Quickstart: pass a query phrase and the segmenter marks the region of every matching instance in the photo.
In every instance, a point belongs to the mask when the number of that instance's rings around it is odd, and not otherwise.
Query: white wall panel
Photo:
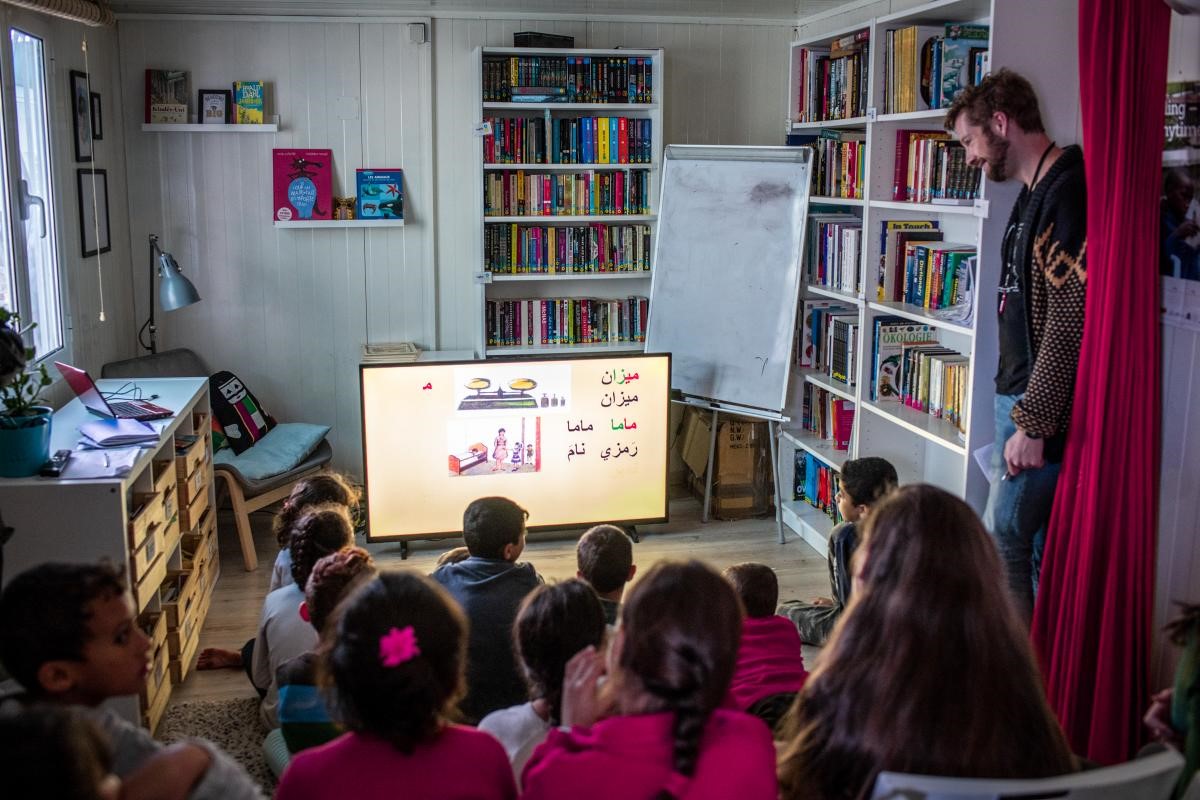
[[[155,20],[126,20],[120,24],[122,80],[129,134],[130,238],[141,246],[152,231],[175,256],[204,297],[202,303],[160,317],[160,347],[187,346],[197,350],[214,369],[230,369],[242,377],[278,419],[330,424],[337,466],[359,473],[361,458],[357,365],[362,342],[414,340],[427,349],[435,345],[433,226],[432,78],[429,44],[411,44],[405,23]],[[357,167],[399,167],[405,171],[406,227],[371,230],[275,229],[271,223],[271,150],[277,147],[332,148],[335,195],[354,195]],[[191,70],[193,89],[228,87],[233,80],[262,79],[268,84],[267,112],[280,114],[279,134],[167,134],[142,132],[144,69],[171,67]],[[143,285],[145,267],[134,258],[135,288]],[[140,320],[147,310],[144,288],[135,297]]]
[[[782,144],[787,85],[787,53],[794,30],[788,26],[687,24],[644,22],[513,19],[435,19],[434,58],[437,99],[435,105],[438,182],[438,339],[442,349],[474,349],[479,299],[472,277],[483,259],[477,230],[481,204],[476,152],[479,143],[470,131],[481,119],[473,48],[480,46],[511,46],[514,31],[533,30],[574,36],[576,48],[663,48],[667,86],[661,97],[664,104],[664,143],[715,144]]]

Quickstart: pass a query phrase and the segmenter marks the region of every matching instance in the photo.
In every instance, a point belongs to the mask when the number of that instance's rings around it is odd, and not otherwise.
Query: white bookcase
[[[639,341],[611,341],[570,344],[542,344],[536,334],[532,343],[509,344],[489,343],[487,315],[488,301],[582,298],[603,301],[624,301],[631,297],[648,298],[661,178],[664,71],[662,50],[543,49],[486,47],[475,49],[479,116],[477,159],[476,211],[483,261],[475,267],[478,301],[476,353],[486,356],[536,355],[558,353],[642,351],[644,344]],[[503,102],[485,99],[486,62],[501,59],[532,58],[650,59],[650,102]],[[564,272],[519,271],[513,272],[492,271],[487,243],[490,229],[507,226],[510,232],[514,223],[521,229],[534,226],[558,229],[596,224],[648,226],[650,236],[645,241],[645,269],[624,271]],[[639,163],[565,163],[495,163],[486,156],[486,120],[500,118],[546,121],[544,149],[547,161],[553,161],[551,126],[559,120],[586,117],[622,117],[632,120],[650,120],[649,162]],[[545,214],[502,215],[485,213],[487,185],[497,175],[544,175],[552,177],[586,172],[596,176],[645,171],[648,177],[647,213],[567,215]]]
[[[949,206],[893,201],[892,184],[897,129],[941,130],[945,109],[883,115],[885,32],[891,29],[951,22],[990,24],[990,70],[1008,66],[1029,78],[1037,90],[1048,131],[1061,144],[1077,141],[1078,89],[1076,54],[1076,12],[1073,0],[1005,0],[993,13],[991,0],[940,0],[793,42],[790,59],[789,132],[806,133],[835,129],[864,132],[866,147],[864,199],[811,197],[810,213],[851,213],[863,219],[863,238],[859,261],[861,291],[853,294],[808,284],[801,294],[808,298],[833,298],[859,313],[856,384],[852,387],[810,370],[794,369],[789,394],[791,423],[783,427],[779,466],[784,494],[782,513],[785,524],[823,554],[831,519],[802,500],[792,500],[795,451],[803,450],[838,471],[846,459],[871,455],[885,457],[895,464],[902,483],[919,481],[935,484],[963,497],[980,513],[986,502],[988,483],[971,454],[994,440],[993,402],[997,349],[995,301],[1002,237],[1019,185],[984,182],[980,200],[969,206]],[[937,220],[946,241],[975,244],[979,258],[973,327],[937,320],[922,308],[876,301],[874,283],[880,252],[880,223],[887,220]],[[892,314],[937,327],[940,343],[969,357],[965,429],[961,436],[955,425],[898,404],[875,404],[870,401],[873,319]],[[860,31],[870,32],[867,113],[849,119],[821,122],[797,122],[799,49],[823,44]],[[854,402],[855,416],[849,450],[841,451],[801,429],[803,383],[814,383]]]

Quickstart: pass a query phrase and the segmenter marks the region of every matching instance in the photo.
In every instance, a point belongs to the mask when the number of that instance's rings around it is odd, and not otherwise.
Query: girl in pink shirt
[[[730,584],[701,562],[660,562],[630,591],[609,655],[608,679],[601,693],[596,690],[606,664],[593,646],[581,651],[568,663],[564,685],[562,728],[553,730],[527,763],[523,776],[525,799],[569,797],[584,800],[675,798],[679,800],[776,800],[775,753],[770,732],[761,721],[744,713],[719,708],[730,686],[741,630],[742,608]]]
[[[436,800],[514,800],[516,793],[512,772],[502,746],[490,735],[446,721],[465,687],[464,671],[467,623],[460,609],[440,586],[415,572],[384,572],[352,591],[339,606],[330,638],[320,655],[333,715],[350,731],[327,744],[296,754],[283,774],[275,797],[280,800],[353,797],[359,800],[406,797]]]

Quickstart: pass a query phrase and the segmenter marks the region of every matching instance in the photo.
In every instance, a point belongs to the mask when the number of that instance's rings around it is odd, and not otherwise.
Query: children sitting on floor
[[[723,575],[733,586],[746,611],[738,653],[738,658],[729,692],[733,706],[760,718],[774,731],[779,721],[790,707],[808,675],[803,662],[801,642],[796,626],[789,620],[774,613],[778,600],[778,579],[771,567],[758,563],[744,563],[726,568]]]
[[[273,530],[280,549],[273,566],[268,593],[293,582],[291,571],[291,556],[289,546],[291,530],[295,523],[309,507],[332,503],[345,506],[353,518],[361,497],[360,491],[344,476],[338,473],[326,471],[298,481],[283,504],[273,523]]]
[[[504,497],[485,497],[472,502],[464,512],[463,533],[470,557],[462,561],[444,564],[434,571],[432,578],[444,587],[462,608],[471,624],[467,658],[467,695],[460,705],[467,721],[474,722],[495,710],[519,704],[527,698],[525,684],[520,675],[513,650],[512,628],[520,603],[541,581],[531,564],[515,562],[524,549],[527,511]]]
[[[281,736],[289,755],[328,742],[342,733],[343,729],[331,719],[324,700],[317,688],[317,652],[310,651],[280,664],[276,672],[279,700],[277,711]],[[367,551],[358,547],[349,547],[318,559],[311,572],[305,589],[305,599],[300,608],[300,616],[307,620],[322,640],[329,635],[326,625],[338,603],[356,583],[369,579],[376,574],[375,562]],[[264,744],[264,750],[271,751],[270,744]]]
[[[517,797],[511,770],[502,746],[488,734],[447,721],[463,689],[467,620],[450,596],[432,580],[411,572],[383,572],[352,590],[339,607],[332,636],[320,656],[334,715],[350,732],[326,744],[297,753],[282,776],[276,796],[277,800],[303,800],[338,797],[372,800],[379,798],[472,798],[476,800],[510,800]]]
[[[531,700],[520,705],[491,712],[477,726],[496,737],[504,747],[518,781],[524,766],[534,749],[544,740],[549,729],[560,723],[565,665],[576,653],[589,646],[602,650],[607,628],[601,600],[588,584],[580,580],[568,580],[558,584],[538,586],[526,597],[519,610],[514,631],[516,650],[523,665]]]
[[[823,645],[849,602],[852,590],[851,560],[858,543],[858,524],[863,521],[874,505],[898,487],[898,477],[894,466],[885,459],[876,456],[845,461],[841,470],[840,489],[835,498],[843,521],[830,532],[827,553],[832,598],[818,597],[808,602],[788,601],[779,607],[778,612],[796,624],[803,642],[819,646]]]
[[[276,671],[281,664],[313,649],[317,643],[317,632],[300,615],[299,609],[305,599],[304,590],[313,567],[320,558],[353,545],[353,529],[350,515],[345,507],[335,503],[310,508],[293,524],[290,544],[292,582],[269,593],[264,601],[256,638],[247,642],[240,652],[208,647],[200,653],[198,668],[242,667],[246,669],[249,679],[262,698],[262,720],[268,728],[278,727],[276,709],[278,698]]]
[[[776,800],[775,751],[770,732],[762,721],[741,712],[721,709],[733,674],[741,628],[742,609],[732,588],[720,575],[699,561],[658,563],[632,588],[608,655],[612,667],[603,694],[596,690],[605,668],[601,649],[589,646],[569,661],[564,682],[563,721],[571,730],[553,729],[525,766],[523,797],[532,799],[569,797],[579,800],[667,797],[694,799]]]
[[[1063,734],[1046,701],[1028,635],[1001,576],[1004,568],[993,541],[973,511],[961,500],[934,486],[916,485],[901,488],[877,506],[864,525],[853,576],[855,597],[784,722],[789,744],[780,761],[781,795],[783,799],[868,797],[877,773],[885,771],[954,777],[1035,778],[1069,773],[1076,767]]]
[[[577,546],[577,577],[588,582],[599,596],[604,608],[607,623],[614,627],[619,616],[620,602],[627,582],[633,579],[637,568],[633,561],[632,542],[627,534],[616,526],[605,524],[592,527],[581,538]]]
[[[262,793],[238,763],[206,741],[194,739],[167,747],[153,739],[148,731],[102,706],[107,699],[135,695],[144,687],[149,668],[150,640],[139,626],[121,572],[107,563],[85,565],[46,563],[11,578],[0,597],[0,659],[20,687],[0,699],[0,713],[14,713],[29,701],[72,706],[104,734],[112,753],[112,772],[123,780],[123,796],[133,798],[154,786],[159,796],[188,796],[194,800],[260,798]]]

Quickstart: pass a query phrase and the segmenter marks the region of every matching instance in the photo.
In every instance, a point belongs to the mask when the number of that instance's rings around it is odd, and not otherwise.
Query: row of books
[[[518,56],[490,57],[483,59],[483,90],[485,102],[647,103],[653,103],[653,63],[651,57],[583,56]]]
[[[809,231],[807,240],[806,281],[810,284],[855,294],[860,291],[858,262],[862,246],[862,219],[854,215],[813,213],[809,215]]]
[[[879,268],[875,298],[882,302],[902,302],[933,310],[951,307],[964,301],[967,288],[973,283],[967,278],[975,267],[977,248],[970,244],[946,242],[936,220],[888,220],[881,223]]]
[[[802,416],[801,425],[804,430],[822,439],[830,442],[835,450],[844,451],[848,450],[852,436],[855,407],[853,402],[840,397],[814,384],[805,382],[802,392]]]
[[[812,192],[814,199],[822,196],[857,199],[862,199],[864,194],[867,154],[865,136],[863,132],[825,130],[809,145],[814,151],[812,170]]]
[[[984,72],[990,33],[988,25],[947,23],[939,26],[914,25],[886,32],[884,44],[884,113],[902,113],[928,109],[947,108],[964,89],[979,82]]]
[[[549,119],[548,112],[546,117],[528,118],[496,117],[487,119],[492,132],[484,137],[484,160],[489,164],[525,163],[592,164],[650,163],[652,159],[652,120],[623,117],[582,117]]]
[[[631,296],[624,299],[581,298],[491,299],[486,300],[486,331],[488,346],[524,346],[644,342],[649,300],[645,297]]]
[[[865,115],[868,103],[869,57],[869,30],[863,30],[834,40],[826,47],[800,47],[797,80],[798,89],[797,122],[811,122],[852,118]]]
[[[897,130],[893,182],[893,200],[941,204],[970,204],[979,197],[981,170],[967,164],[965,149],[944,131],[913,130]]]
[[[586,171],[570,173],[538,174],[519,170],[511,172],[489,173],[485,176],[484,195],[485,216],[502,216],[519,215],[540,216],[649,214],[650,174],[648,170],[636,170]]]
[[[840,489],[840,477],[838,472],[806,451],[796,450],[794,457],[794,478],[793,499],[805,502],[829,516],[833,523],[840,523],[842,519],[835,499]]]
[[[969,369],[969,358],[951,349],[932,344],[928,345],[905,345],[902,352],[899,379],[899,401],[905,405],[954,424],[960,432],[965,433],[965,404],[968,391]]]
[[[574,226],[525,226],[511,223],[485,226],[484,251],[485,269],[496,274],[629,272],[650,270],[651,253],[651,226],[643,224],[616,225],[600,223]]]
[[[796,346],[793,356],[793,366],[829,372],[828,326],[831,315],[844,314],[857,316],[857,309],[841,305],[838,301],[829,299],[813,299],[805,298],[801,305],[801,313],[795,338]]]

